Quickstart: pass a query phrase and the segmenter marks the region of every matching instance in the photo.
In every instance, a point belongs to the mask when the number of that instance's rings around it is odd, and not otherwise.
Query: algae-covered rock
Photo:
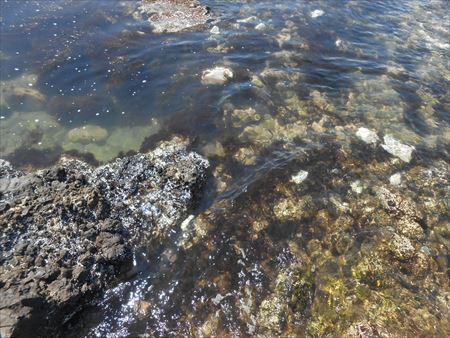
[[[14,111],[34,111],[41,110],[46,99],[44,95],[36,87],[38,77],[34,74],[24,74],[17,78],[4,81],[3,78],[0,83],[1,87],[0,103],[0,107],[8,107]]]
[[[262,80],[266,82],[277,81],[282,80],[287,81],[298,80],[300,77],[298,73],[290,74],[284,70],[274,68],[266,67],[259,75]]]
[[[71,142],[78,142],[82,143],[99,142],[104,141],[108,136],[108,131],[100,126],[92,125],[87,125],[75,128],[68,131],[67,135],[67,139]]]
[[[230,119],[231,119],[231,123],[234,128],[240,128],[248,124],[260,121],[261,119],[261,115],[257,113],[255,109],[252,107],[247,107],[249,108],[241,109],[236,109],[232,111],[229,115]]]
[[[415,219],[420,219],[421,217],[420,211],[415,203],[411,199],[400,196],[400,194],[393,192],[388,189],[384,187],[380,187],[376,189],[376,194],[380,201],[384,209],[388,212],[396,216],[401,217],[407,217]]]
[[[273,143],[279,141],[288,142],[298,138],[300,138],[306,134],[307,127],[301,120],[291,124],[281,124],[279,120],[269,115],[265,115],[259,123],[247,126],[238,136],[239,140],[246,142],[251,142],[263,146],[268,146]]]
[[[358,262],[353,265],[352,269],[352,273],[353,277],[357,279],[361,283],[365,284],[372,288],[379,288],[384,287],[392,283],[388,273],[388,262],[382,258],[382,256],[379,252],[375,251],[365,255],[364,254]]]
[[[130,151],[138,151],[146,138],[158,132],[160,128],[159,123],[154,119],[150,124],[141,126],[127,127],[118,127],[112,130],[110,134],[104,129],[97,126],[93,126],[83,129],[83,127],[73,129],[66,139],[61,145],[65,151],[75,150],[81,153],[89,153],[93,155],[95,159],[101,162],[106,162],[116,158],[120,153],[124,154]],[[101,137],[102,142],[95,142],[100,140],[92,136]]]
[[[219,313],[218,311],[215,313],[211,313],[206,319],[203,324],[199,327],[197,331],[199,336],[208,337],[212,337],[216,334],[218,326],[219,326]]]
[[[416,254],[416,250],[413,245],[410,239],[407,238],[407,237],[396,234],[393,234],[388,244],[389,249],[394,256],[396,258],[403,261],[413,258]]]
[[[257,155],[253,149],[254,148],[248,147],[242,147],[237,150],[237,151],[233,156],[233,158],[245,165],[255,165],[257,160]]]
[[[283,199],[280,199],[274,207],[273,210],[274,213],[277,218],[284,221],[289,220],[299,220],[303,218],[308,218],[312,216],[316,210],[316,207],[313,200],[311,196],[307,195],[299,199],[296,199],[292,197],[288,197]]]
[[[212,156],[217,156],[221,157],[225,156],[225,150],[221,143],[217,141],[206,144],[202,149],[202,154],[207,157]]]
[[[276,296],[272,295],[265,299],[260,305],[258,314],[257,318],[257,322],[262,331],[266,331],[272,334],[276,335],[281,333],[284,328],[286,321],[287,309],[286,304],[283,300]]]
[[[422,227],[418,222],[413,219],[405,217],[394,223],[396,228],[399,233],[411,239],[419,240],[419,239],[423,238],[424,234],[424,231]]]
[[[312,303],[314,295],[314,283],[311,272],[296,265],[293,265],[284,270],[277,276],[275,289],[277,290],[278,294],[286,299],[290,308],[294,313],[303,314],[305,311]]]
[[[61,133],[64,133],[64,128],[62,128],[55,118],[42,111],[36,111],[34,112],[16,112],[6,119],[1,120],[0,127],[0,152],[3,156],[7,156],[11,154],[19,148],[39,148],[41,149],[52,148],[58,145],[61,140]]]
[[[293,110],[297,112],[300,116],[305,117],[308,115],[307,110],[307,102],[303,100],[302,100],[294,93],[290,93],[290,94],[286,100],[285,99],[286,106]]]
[[[310,95],[312,103],[315,106],[319,109],[323,111],[333,112],[335,109],[334,105],[330,102],[326,94],[318,91],[319,90],[313,90]]]
[[[157,33],[170,32],[177,32],[201,25],[214,18],[209,7],[201,5],[199,1],[195,0],[141,0],[139,11],[142,15],[146,16],[153,27],[153,31]]]
[[[369,338],[374,338],[382,336],[381,334],[380,336],[380,329],[374,324],[367,321],[362,321],[352,324],[350,327],[345,333],[345,337],[352,338],[362,338],[360,337]],[[387,335],[382,335],[385,336]]]

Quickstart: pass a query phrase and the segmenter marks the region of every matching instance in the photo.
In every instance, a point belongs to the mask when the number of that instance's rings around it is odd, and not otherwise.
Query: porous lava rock
[[[153,152],[121,158],[109,164],[96,168],[78,160],[62,160],[53,167],[28,174],[14,169],[7,161],[0,160],[0,312],[2,337],[36,337],[56,335],[59,326],[92,300],[98,294],[131,269],[134,249],[145,241],[146,245],[162,241],[187,213],[204,180],[208,162],[195,153],[187,151],[187,141],[176,138],[171,141],[162,143]]]

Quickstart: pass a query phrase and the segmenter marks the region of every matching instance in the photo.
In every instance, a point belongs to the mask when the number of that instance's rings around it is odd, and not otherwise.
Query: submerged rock
[[[211,30],[210,31],[211,34],[220,34],[220,30],[218,26],[213,26]]]
[[[203,6],[196,0],[143,0],[139,9],[141,14],[148,16],[148,20],[152,25],[155,33],[170,32],[177,32],[196,26],[203,24],[214,18],[209,7]]]
[[[411,242],[407,237],[396,234],[394,234],[391,239],[388,247],[394,256],[396,258],[400,260],[406,260],[410,259],[416,255],[416,252],[414,247]]]
[[[299,199],[294,198],[290,196],[286,198],[281,199],[274,205],[273,211],[275,216],[282,221],[294,220],[298,220],[308,218],[312,216],[317,210],[313,200],[311,196],[307,195]]]
[[[362,127],[357,130],[356,135],[359,139],[368,144],[376,144],[379,140],[378,135],[374,132],[366,128]]]
[[[295,183],[296,184],[300,184],[307,178],[308,174],[308,172],[303,170],[300,170],[300,171],[291,177],[291,181]]]
[[[115,158],[121,153],[126,153],[130,151],[139,151],[140,148],[145,138],[155,134],[160,130],[160,123],[156,120],[152,120],[150,124],[138,126],[121,126],[113,129],[106,139],[96,139],[85,137],[86,142],[82,142],[83,138],[77,137],[89,135],[79,128],[76,130],[77,141],[71,141],[67,136],[62,144],[63,150],[68,151],[74,150],[82,153],[92,154],[96,160],[104,163],[110,161]],[[95,142],[95,140],[99,141],[103,140],[103,142]],[[100,136],[101,131],[96,137]]]
[[[214,67],[216,68],[205,70],[202,74],[201,81],[203,85],[218,84],[222,84],[226,83],[229,79],[232,79],[234,74],[233,73],[230,68],[220,67]]]
[[[59,134],[65,132],[56,119],[44,111],[34,111],[32,112],[16,112],[7,118],[2,120],[0,124],[0,152],[3,156],[7,156],[13,153],[17,150],[23,147],[36,148],[53,148],[58,142],[60,138]]]
[[[391,175],[389,179],[390,184],[394,186],[399,186],[400,184],[401,186],[402,178],[400,173],[396,173],[392,175]]]
[[[69,141],[74,142],[88,143],[93,142],[104,141],[108,136],[107,130],[99,126],[93,125],[88,125],[79,127],[72,129],[68,132],[67,137]]]
[[[260,30],[261,31],[266,29],[268,27],[263,23],[259,23],[259,24],[255,26],[256,31],[257,30]]]
[[[251,16],[243,19],[238,19],[237,22],[240,23],[250,23],[255,22],[259,19],[255,16]]]
[[[385,137],[384,135],[384,144],[381,145],[384,150],[385,150],[392,155],[398,158],[407,163],[411,161],[413,150],[414,152],[415,148],[411,146],[406,145],[400,142],[390,135],[386,135]]]
[[[274,334],[280,334],[283,329],[287,319],[287,308],[284,302],[279,298],[275,296],[271,296],[263,301],[260,306],[258,316],[258,322],[261,328],[269,333]]]
[[[245,125],[260,121],[262,117],[256,111],[253,107],[247,107],[249,108],[241,109],[236,109],[231,112],[226,112],[224,117],[224,121],[230,120],[232,127],[236,128],[240,128],[245,126]]]
[[[315,9],[317,10],[313,10],[310,14],[310,15],[312,18],[316,18],[321,16],[324,15],[324,11],[320,9]]]
[[[361,194],[363,192],[364,188],[364,187],[361,181],[360,180],[356,180],[350,184],[351,189],[357,194]]]
[[[0,105],[1,106],[13,108],[13,110],[22,111],[30,111],[40,110],[45,102],[46,98],[36,87],[37,80],[38,76],[34,74],[26,74],[14,79],[0,82],[1,86]]]
[[[255,150],[249,147],[242,147],[237,150],[237,151],[233,156],[233,158],[245,165],[252,165],[256,164],[257,160],[257,155],[255,152]]]
[[[163,143],[152,152],[123,158],[98,168],[93,168],[83,162],[75,160],[65,160],[51,168],[28,174],[17,172],[5,161],[0,161],[0,205],[4,206],[0,218],[0,245],[1,249],[0,284],[2,336],[54,336],[60,328],[54,323],[61,323],[89,302],[95,294],[102,291],[112,282],[132,267],[133,247],[142,242],[158,244],[180,221],[186,213],[204,179],[208,162],[196,154],[186,150],[187,143],[176,138],[170,142]]]
[[[220,142],[217,141],[206,144],[202,149],[202,154],[207,157],[214,156],[224,157],[226,154],[225,150],[223,146]]]

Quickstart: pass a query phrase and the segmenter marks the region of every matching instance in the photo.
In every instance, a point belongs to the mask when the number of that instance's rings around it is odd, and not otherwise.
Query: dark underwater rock
[[[0,160],[0,297],[1,337],[51,336],[57,334],[58,327],[90,301],[94,296],[131,269],[134,249],[145,238],[149,245],[165,238],[186,213],[204,180],[208,162],[195,153],[186,151],[187,142],[177,139],[164,143],[152,152],[123,158],[98,168],[94,168],[78,160],[63,160],[52,168],[26,174],[15,170],[8,162]]]

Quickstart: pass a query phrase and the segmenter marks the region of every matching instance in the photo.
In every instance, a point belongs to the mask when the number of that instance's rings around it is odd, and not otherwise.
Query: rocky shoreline
[[[93,168],[80,160],[64,160],[50,168],[27,174],[15,169],[6,161],[0,160],[0,222],[1,228],[0,289],[2,326],[0,332],[2,337],[49,336],[59,333],[57,322],[61,325],[84,306],[94,300],[96,295],[133,269],[133,249],[145,238],[147,246],[162,241],[172,229],[180,223],[204,182],[208,161],[196,154],[187,150],[187,141],[176,138],[171,141],[162,143],[152,152],[122,158],[101,167]]]

